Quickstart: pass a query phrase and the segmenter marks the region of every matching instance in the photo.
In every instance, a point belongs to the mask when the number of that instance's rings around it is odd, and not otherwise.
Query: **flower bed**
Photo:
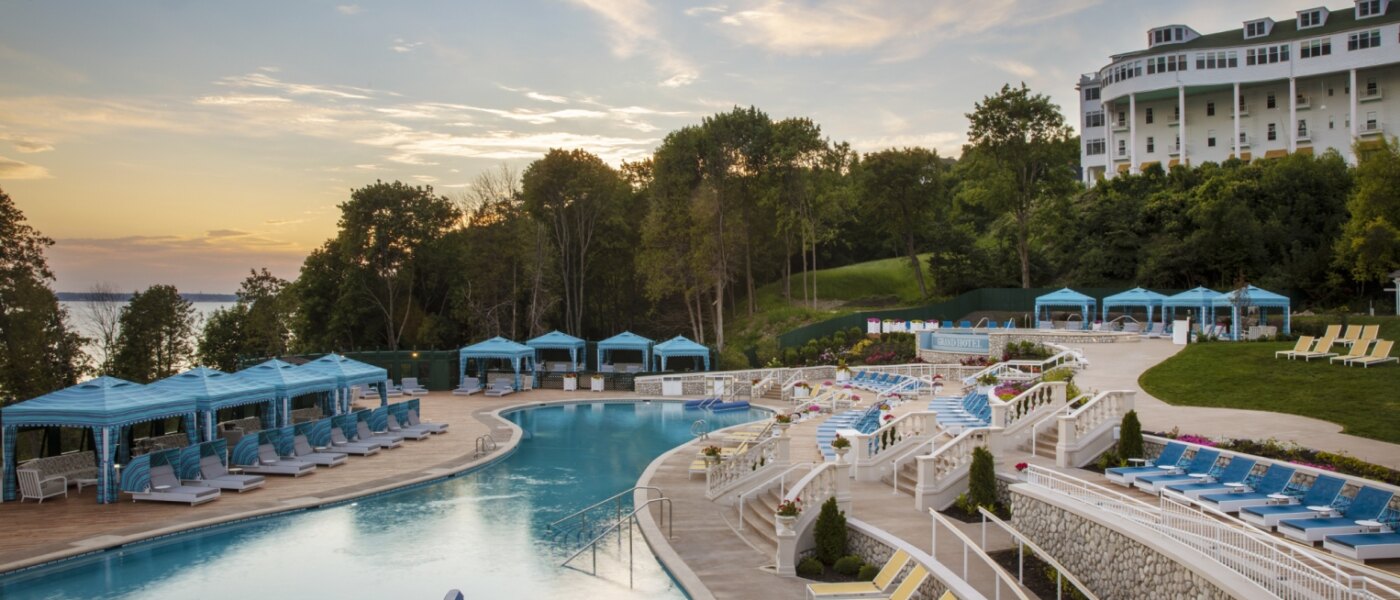
[[[1235,439],[1214,440],[1203,436],[1184,434],[1174,430],[1170,432],[1160,432],[1151,434],[1170,439],[1273,459],[1285,461],[1302,466],[1375,480],[1393,485],[1400,485],[1400,471],[1361,460],[1346,454],[1326,452],[1271,438],[1265,440]]]

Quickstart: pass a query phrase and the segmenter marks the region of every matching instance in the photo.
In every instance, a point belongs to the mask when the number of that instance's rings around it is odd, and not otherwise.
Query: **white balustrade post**
[[[1061,406],[1067,403],[1067,383],[1063,382],[1053,382],[1052,391],[1052,404],[1056,406]]]
[[[990,425],[998,427],[1005,425],[1008,411],[1009,403],[1001,401],[993,395],[990,396],[988,401],[991,409],[991,420]]]
[[[1134,390],[1124,390],[1126,391],[1116,392],[1122,397],[1121,406],[1121,414],[1125,414],[1130,411],[1134,410],[1136,391]]]
[[[776,571],[779,576],[795,576],[795,566],[797,554],[797,534],[795,530],[786,528],[775,523],[777,542],[775,562]]]
[[[774,461],[779,468],[786,468],[790,463],[791,458],[790,451],[790,445],[791,439],[788,435],[774,439]]]
[[[835,482],[835,496],[838,506],[841,510],[849,515],[852,498],[850,488],[851,475],[849,471],[850,465],[846,463],[837,463],[833,466]]]
[[[1070,466],[1069,448],[1075,443],[1075,418],[1067,415],[1058,416],[1058,435],[1056,445],[1056,465],[1061,468],[1065,468]]]

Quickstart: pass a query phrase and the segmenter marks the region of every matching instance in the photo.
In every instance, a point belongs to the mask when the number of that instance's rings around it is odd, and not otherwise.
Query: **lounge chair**
[[[1346,326],[1345,333],[1337,338],[1337,343],[1348,346],[1352,346],[1360,340],[1363,329],[1363,325],[1352,324]]]
[[[1394,494],[1389,491],[1376,488],[1362,486],[1340,516],[1290,519],[1281,520],[1278,524],[1278,531],[1287,537],[1303,542],[1312,543],[1323,540],[1326,536],[1360,533],[1366,529],[1358,521],[1377,520],[1381,518]]]
[[[884,594],[892,585],[896,576],[902,571],[911,558],[904,550],[896,550],[880,570],[873,581],[865,582],[827,583],[807,584],[807,597],[812,599],[880,594]]]
[[[1363,325],[1361,334],[1357,341],[1357,342],[1374,341],[1378,339],[1379,333],[1379,324],[1375,325]]]
[[[408,425],[411,427],[423,428],[435,434],[439,434],[446,433],[450,424],[446,423],[426,422],[420,420],[418,409],[412,409],[406,412],[408,416]]]
[[[305,462],[310,462],[318,466],[332,467],[341,465],[347,462],[348,457],[347,453],[321,451],[312,447],[306,436],[298,434],[293,438],[293,458]]]
[[[68,482],[66,477],[59,475],[45,477],[43,472],[35,469],[18,469],[16,473],[20,491],[20,501],[22,502],[26,499],[37,499],[41,504],[44,499],[60,495],[67,497]]]
[[[1400,358],[1393,357],[1389,356],[1395,342],[1388,340],[1378,340],[1371,352],[1366,358],[1349,360],[1345,364],[1351,366],[1359,364],[1366,367],[1383,364],[1389,362],[1400,362]]]
[[[483,391],[483,388],[478,378],[472,377],[467,377],[462,379],[461,385],[452,391],[453,395],[469,395]]]
[[[1284,350],[1275,352],[1276,359],[1282,356],[1290,359],[1302,353],[1308,352],[1311,348],[1315,340],[1312,336],[1300,336],[1291,350]]]
[[[417,378],[404,377],[401,380],[400,388],[403,393],[408,394],[425,394],[430,393],[428,389],[420,385]]]
[[[1181,463],[1187,447],[1183,444],[1175,442],[1170,442],[1163,449],[1154,462],[1146,463],[1142,466],[1118,467],[1106,469],[1105,476],[1109,481],[1126,486],[1131,486],[1135,478],[1141,476],[1165,473],[1177,468]]]
[[[394,413],[390,412],[386,414],[386,435],[399,435],[407,439],[418,441],[431,437],[432,432],[421,428],[406,428],[402,427]]]
[[[921,565],[916,564],[891,595],[887,596],[887,600],[908,600],[914,597],[917,592],[927,579],[929,574],[926,568]]]
[[[1199,498],[1203,494],[1224,491],[1237,487],[1247,479],[1256,465],[1255,459],[1237,456],[1232,458],[1228,464],[1213,481],[1205,482],[1190,482],[1166,485],[1166,490],[1181,494],[1193,499]]]
[[[1330,349],[1335,343],[1336,338],[1325,336],[1318,340],[1315,346],[1309,351],[1293,354],[1290,358],[1304,358],[1307,362],[1313,358],[1325,358],[1337,355]]]
[[[491,383],[490,387],[485,393],[486,396],[499,397],[513,393],[515,391],[511,382],[501,379],[499,379]]]
[[[1341,354],[1329,358],[1329,362],[1334,363],[1340,361],[1344,363],[1353,360],[1365,359],[1369,357],[1369,349],[1371,348],[1372,340],[1364,340],[1352,344],[1349,351],[1345,354]]]
[[[1187,466],[1178,471],[1136,477],[1133,485],[1142,490],[1152,493],[1159,493],[1169,485],[1192,482],[1202,479],[1201,475],[1209,477],[1218,472],[1216,465],[1220,455],[1218,450],[1207,448],[1199,448]]]
[[[284,475],[298,477],[315,472],[316,464],[306,461],[286,459],[279,457],[275,449],[271,444],[263,443],[258,446],[258,454],[255,465],[235,465],[242,468],[246,473]]]
[[[1322,337],[1325,338],[1331,338],[1335,341],[1342,337],[1343,332],[1341,324],[1332,324],[1328,325]]]
[[[265,478],[259,475],[249,475],[231,474],[218,456],[209,455],[200,457],[200,478],[196,480],[188,480],[183,483],[198,487],[209,487],[242,492],[262,487],[265,482]]]
[[[357,421],[357,440],[374,443],[386,448],[397,448],[401,446],[404,439],[402,435],[384,434],[377,434],[372,432],[364,420]]]
[[[193,506],[218,499],[220,495],[220,489],[211,487],[184,486],[175,475],[173,468],[168,465],[151,466],[149,474],[150,480],[146,491],[130,493],[134,501],[141,500],[186,503]]]
[[[1345,481],[1339,478],[1320,474],[1298,503],[1271,504],[1245,507],[1240,510],[1240,518],[1247,522],[1270,530],[1282,520],[1313,515],[1317,512],[1307,507],[1312,506],[1331,506],[1339,499],[1341,491],[1345,486]]]
[[[1324,548],[1336,554],[1358,560],[1387,559],[1400,558],[1400,533],[1390,531],[1339,535],[1334,535],[1324,538]]]
[[[1281,464],[1273,464],[1249,489],[1239,488],[1229,493],[1204,493],[1196,499],[1204,506],[1211,507],[1222,512],[1231,513],[1237,512],[1245,507],[1269,504],[1273,500],[1269,497],[1274,494],[1283,494],[1287,489],[1296,470]]]
[[[337,451],[360,456],[369,456],[378,453],[382,447],[381,445],[373,442],[349,441],[339,427],[331,427],[331,437],[332,449]]]

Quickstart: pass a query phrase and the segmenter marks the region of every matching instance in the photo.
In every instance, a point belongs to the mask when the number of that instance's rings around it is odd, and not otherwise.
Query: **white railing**
[[[1134,409],[1136,392],[1129,390],[1112,390],[1100,393],[1085,403],[1058,418],[1057,459],[1057,466],[1079,466],[1080,460],[1074,455],[1100,436],[1115,423],[1119,422],[1126,413]],[[1090,453],[1103,445],[1090,449]]]
[[[756,485],[738,496],[739,530],[743,530],[745,526],[745,507],[747,502],[751,501],[754,496],[767,492],[776,484],[779,488],[778,498],[786,497],[787,481],[790,475],[799,469],[810,469],[817,464],[809,461],[790,465],[778,473],[774,474],[764,481]]]
[[[935,434],[934,437],[920,443],[918,446],[911,449],[903,455],[898,457],[891,462],[891,466],[893,494],[899,494],[899,475],[901,467],[923,455],[921,453],[925,447],[929,447],[930,453],[934,450],[933,445],[937,443],[939,435]]]
[[[845,470],[838,468],[837,463],[825,462],[809,472],[789,489],[783,496],[783,500],[799,502],[802,509],[795,527],[796,531],[801,532],[804,526],[815,519],[820,507],[825,501],[838,495],[840,483],[848,477],[839,477]]]
[[[892,457],[916,445],[920,445],[939,430],[935,411],[922,411],[905,414],[890,420],[869,434],[857,434],[852,437],[853,458],[855,477],[859,480],[873,480],[878,478],[878,468],[881,463],[889,461]]]
[[[742,452],[709,467],[706,471],[707,499],[714,499],[733,489],[744,482],[775,469],[783,468],[787,465],[789,458],[790,437],[770,437],[747,447]]]
[[[1029,444],[1032,456],[1037,456],[1038,437],[1042,428],[1052,428],[1058,431],[1060,417],[1064,416],[1073,412],[1079,407],[1092,400],[1093,396],[1086,393],[1069,400],[1065,406],[1035,421],[1031,426],[1031,433]]]
[[[972,375],[964,378],[963,383],[967,385],[974,385],[977,380],[985,375],[995,375],[999,381],[1020,380],[1032,380],[1039,379],[1044,373],[1061,366],[1072,366],[1082,361],[1082,352],[1067,348],[1052,356],[1041,360],[1018,359],[995,363]]]
[[[1067,580],[1088,600],[1097,600],[1098,598],[1089,588],[1049,553],[1036,544],[1019,531],[983,507],[977,507],[982,519],[982,548],[986,547],[986,530],[989,522],[997,526],[1012,537],[1018,552],[1018,565],[1017,580],[1023,584],[1025,580],[1024,565],[1024,548],[1030,548],[1035,556],[1056,570],[1056,594],[1057,598],[1061,597],[1063,589],[1061,578]]]
[[[916,457],[917,480],[915,492],[916,506],[920,508],[931,507],[941,510],[947,507],[956,499],[958,488],[957,484],[965,479],[969,472],[974,448],[989,445],[992,431],[986,428],[972,428],[964,431],[954,438],[936,449],[930,454]]]
[[[1002,592],[1006,589],[1007,597],[1023,600],[1031,599],[1012,576],[986,554],[986,552],[963,533],[950,521],[936,510],[931,508],[927,510],[932,518],[932,555],[937,559],[940,548],[940,539],[947,541],[948,536],[940,536],[940,527],[952,534],[952,541],[961,552],[961,565],[960,578],[988,598],[999,600],[1003,597]],[[992,587],[988,590],[984,577],[974,578],[974,567],[984,573],[990,571],[992,575]],[[957,566],[942,560],[938,561],[956,572]],[[978,564],[974,565],[972,558],[976,558]],[[972,582],[981,581],[980,585]]]
[[[1028,483],[1068,496],[1095,508],[1135,522],[1198,552],[1215,562],[1241,575],[1278,597],[1286,600],[1323,599],[1367,599],[1376,597],[1372,590],[1394,591],[1367,577],[1352,575],[1327,565],[1318,555],[1300,556],[1303,549],[1250,527],[1224,522],[1165,495],[1159,499],[1159,506],[1154,506],[1103,487],[1060,473],[1032,465],[1028,470]]]
[[[1004,401],[992,395],[988,398],[992,417],[989,425],[993,427],[1003,427],[1005,435],[1012,436],[1022,429],[1036,417],[1042,414],[1048,409],[1053,411],[1066,404],[1067,382],[1042,382],[1033,386],[1012,399]]]

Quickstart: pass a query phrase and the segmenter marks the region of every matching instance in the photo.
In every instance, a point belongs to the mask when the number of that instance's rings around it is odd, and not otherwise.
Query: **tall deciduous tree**
[[[195,332],[196,316],[193,305],[182,297],[173,285],[154,285],[144,291],[136,292],[122,311],[120,319],[121,331],[118,338],[112,371],[115,376],[139,383],[147,383],[173,375],[189,364],[194,355],[193,337]]]
[[[861,163],[858,177],[864,206],[871,211],[871,217],[884,225],[890,237],[900,240],[900,250],[908,259],[918,282],[921,295],[928,296],[928,290],[918,258],[918,237],[930,222],[946,215],[949,202],[948,190],[943,180],[944,167],[935,150],[920,148],[906,148],[897,150],[888,150],[867,154]]]
[[[1359,283],[1386,282],[1389,274],[1400,267],[1400,148],[1395,141],[1383,141],[1379,147],[1363,150],[1359,147],[1356,152],[1361,158],[1355,170],[1355,189],[1347,203],[1350,218],[1336,244],[1336,259],[1339,266],[1347,270]]]
[[[121,309],[126,300],[117,290],[116,285],[106,282],[98,282],[91,286],[82,305],[81,314],[88,322],[95,337],[92,342],[98,353],[97,362],[100,370],[107,370],[115,352],[116,341],[119,333],[119,321]]]
[[[202,364],[224,370],[237,370],[240,359],[279,356],[289,352],[293,298],[287,290],[288,282],[273,275],[265,268],[260,271],[253,270],[240,286],[234,306],[214,311],[205,324],[198,344],[197,355]]]
[[[66,326],[66,314],[48,284],[54,279],[44,256],[44,250],[54,242],[26,223],[25,217],[7,194],[0,190],[0,404],[23,400],[73,384],[86,372],[87,362],[81,347],[85,340]]]
[[[984,98],[969,115],[969,146],[964,151],[964,158],[971,158],[989,180],[1004,185],[1004,193],[990,195],[1000,212],[1008,213],[1015,220],[1017,248],[1021,269],[1022,288],[1031,287],[1031,220],[1036,209],[1045,198],[1068,193],[1076,181],[1074,170],[1078,156],[1076,138],[1057,106],[1047,96],[1032,93],[1024,83],[1020,87],[1004,86],[998,94]]]

